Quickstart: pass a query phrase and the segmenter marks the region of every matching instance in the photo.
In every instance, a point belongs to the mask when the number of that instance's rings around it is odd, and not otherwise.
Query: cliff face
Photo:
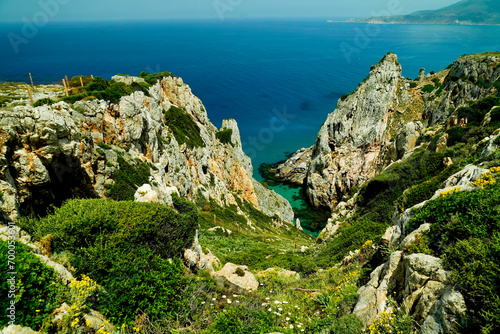
[[[121,98],[117,105],[101,100],[78,101],[71,106],[64,102],[34,108],[26,105],[0,109],[0,191],[3,195],[0,203],[4,220],[15,220],[21,215],[44,212],[47,207],[73,197],[109,197],[109,189],[115,187],[121,175],[132,181],[124,188],[133,187],[132,192],[144,184],[133,184],[141,174],[142,182],[151,185],[135,195],[136,200],[151,200],[170,204],[172,192],[193,201],[201,197],[214,199],[220,205],[238,205],[237,197],[252,204],[258,209],[271,216],[278,215],[282,221],[293,222],[293,212],[290,205],[285,199],[268,189],[261,189],[252,176],[253,168],[250,160],[242,150],[238,127],[235,120],[225,120],[220,132],[209,120],[201,102],[180,78],[167,77],[149,88],[147,96],[141,91]],[[225,139],[221,139],[220,133],[226,133]]]
[[[320,130],[315,144],[311,148],[299,150],[275,169],[278,179],[304,185],[307,198],[314,207],[334,208],[353,187],[358,187],[379,173],[384,167],[401,158],[416,146],[418,137],[423,134],[425,127],[443,122],[458,108],[465,105],[470,101],[478,100],[497,91],[500,74],[500,55],[496,53],[464,56],[454,62],[451,67],[436,74],[421,75],[416,81],[403,78],[396,54],[388,54],[376,65],[372,67],[369,75],[354,92],[341,98],[334,112],[329,115]]]

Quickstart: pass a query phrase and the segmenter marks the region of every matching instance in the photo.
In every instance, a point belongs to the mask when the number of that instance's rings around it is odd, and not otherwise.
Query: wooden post
[[[81,76],[80,79],[81,87],[84,87],[83,81]]]
[[[65,92],[65,95],[68,97],[69,96],[68,91],[66,84],[65,79],[62,79],[63,84]]]
[[[65,77],[68,90],[70,87],[68,77],[67,75]]]
[[[236,223],[236,234],[239,235],[239,225],[240,224]]]
[[[33,99],[33,98],[30,86],[26,84],[26,85],[29,95],[32,106],[34,104]]]
[[[91,79],[94,79],[93,75],[91,75]]]
[[[32,87],[34,88],[34,86],[31,73],[29,73],[29,75]]]

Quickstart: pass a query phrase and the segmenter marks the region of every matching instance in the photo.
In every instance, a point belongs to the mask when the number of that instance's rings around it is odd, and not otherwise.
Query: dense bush
[[[69,87],[81,87],[81,83],[80,79],[81,77],[84,86],[86,86],[92,81],[92,77],[88,76],[73,76],[69,81]]]
[[[21,243],[16,243],[14,264],[17,266],[13,270],[8,267],[8,242],[0,240],[0,281],[1,279],[0,288],[0,308],[2,312],[0,319],[0,328],[7,326],[10,319],[6,317],[7,313],[7,309],[10,305],[9,290],[9,284],[7,280],[12,277],[8,272],[18,272],[14,275],[16,288],[15,307],[15,324],[32,327],[31,328],[36,330],[40,328],[46,319],[44,318],[62,303],[62,294],[65,288],[63,284],[57,281],[57,276],[52,268],[48,267],[39,260],[28,248]]]
[[[51,105],[55,103],[55,101],[49,98],[43,98],[38,100],[34,103],[34,107],[38,107],[44,105]]]
[[[423,92],[427,93],[431,93],[435,88],[435,86],[431,84],[426,84],[428,85],[425,85],[422,89]]]
[[[232,334],[236,333],[240,334],[267,333],[272,331],[276,328],[273,326],[274,320],[274,315],[271,313],[263,309],[253,309],[241,306],[234,306],[236,307],[227,308],[225,312],[219,314],[214,323],[205,333],[222,334]]]
[[[476,191],[461,192],[442,197],[428,203],[422,208],[415,211],[415,215],[409,224],[410,230],[416,228],[423,223],[431,223],[431,229],[427,235],[429,247],[438,255],[443,257],[446,268],[453,271],[452,282],[464,295],[468,309],[476,311],[467,320],[468,331],[490,333],[500,330],[500,205],[500,185],[495,184]]]
[[[90,91],[104,91],[110,86],[108,81],[100,77],[96,77],[90,81],[86,88]]]
[[[164,111],[165,121],[166,124],[172,132],[177,141],[180,145],[185,143],[189,147],[205,147],[205,144],[200,134],[200,130],[198,126],[193,119],[186,111],[175,106],[171,106],[168,111]]]
[[[155,85],[160,79],[160,81],[165,77],[176,77],[169,72],[162,72],[151,74],[148,73],[143,71],[139,75],[139,77],[144,78],[146,82],[150,85]]]
[[[198,218],[197,210],[191,203],[174,196],[174,205],[177,212],[161,204],[126,202],[118,202],[107,200],[72,200],[55,210],[53,214],[39,220],[30,219],[20,223],[38,239],[49,234],[53,234],[52,249],[56,252],[66,251],[71,253],[70,262],[77,270],[76,275],[85,274],[100,284],[107,293],[105,297],[96,307],[114,322],[133,321],[140,313],[147,313],[151,319],[164,317],[171,318],[185,306],[190,283],[183,273],[180,262],[177,258],[181,257],[183,250],[191,245],[193,240]]]
[[[232,134],[233,133],[232,129],[224,129],[216,133],[216,137],[221,143],[226,144],[231,144],[233,147],[234,145],[231,140]]]
[[[108,190],[108,193],[111,198],[119,201],[130,200],[134,200],[134,195],[137,189],[144,184],[149,183],[150,169],[148,165],[142,162],[135,166],[133,166],[125,160],[122,156],[118,156],[119,169],[116,170],[113,174],[113,178],[115,183],[110,186]]]

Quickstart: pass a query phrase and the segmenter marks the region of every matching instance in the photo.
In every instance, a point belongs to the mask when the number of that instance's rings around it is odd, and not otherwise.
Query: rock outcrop
[[[217,283],[220,288],[228,288],[238,293],[245,293],[250,291],[254,291],[258,288],[259,284],[254,275],[249,271],[247,266],[243,266],[230,263],[226,263],[223,268],[219,271],[215,272],[214,277]]]
[[[424,233],[430,229],[431,224],[426,223],[410,233],[406,229],[412,215],[412,210],[422,207],[428,201],[424,201],[408,209],[400,216],[396,211],[393,226],[389,227],[381,239],[380,246],[384,248],[394,250],[387,261],[375,269],[370,276],[370,281],[358,290],[359,298],[353,311],[363,322],[366,327],[373,323],[381,313],[389,308],[389,298],[401,300],[405,312],[410,313],[420,324],[420,333],[448,333],[452,326],[453,319],[457,319],[467,311],[463,296],[452,287],[449,283],[451,273],[445,270],[440,259],[429,255],[418,253],[408,254],[408,247],[417,241]],[[472,165],[468,165],[458,172],[450,176],[443,184],[443,188],[436,191],[431,200],[438,198],[445,192],[451,189],[455,191],[470,191],[475,187],[473,183],[489,170]]]
[[[238,205],[235,196],[251,203],[258,209],[272,216],[276,215],[284,222],[293,223],[293,212],[289,203],[273,191],[263,187],[252,178],[253,169],[250,159],[243,153],[236,120],[225,120],[221,130],[232,129],[231,143],[223,143],[217,137],[218,130],[209,120],[201,101],[193,95],[190,88],[179,78],[167,77],[150,87],[146,95],[139,91],[121,98],[118,104],[100,100],[82,100],[71,105],[64,102],[34,108],[28,105],[0,109],[0,213],[0,217],[7,221],[16,220],[19,216],[43,212],[52,204],[58,205],[68,198],[108,198],[108,190],[115,182],[116,173],[125,165],[136,167],[146,165],[150,175],[149,181],[136,185],[136,200],[172,204],[171,196],[175,193],[194,202],[200,198],[213,199],[220,205]],[[191,144],[182,140],[177,134],[185,130],[167,121],[169,114],[177,111],[186,114],[188,122],[198,131],[190,136],[199,136],[198,144]],[[119,77],[120,82],[134,81],[132,77]]]
[[[298,150],[286,161],[274,169],[276,177],[282,181],[300,184],[305,187],[307,199],[312,206],[333,209],[353,187],[358,187],[376,175],[391,163],[404,158],[415,148],[419,137],[424,134],[426,126],[437,124],[444,121],[458,108],[478,99],[497,93],[500,76],[500,53],[487,53],[485,54],[463,56],[454,62],[449,68],[437,73],[425,75],[421,70],[417,81],[411,81],[402,77],[400,65],[395,54],[388,54],[376,65],[372,67],[369,75],[353,93],[345,95],[340,99],[334,112],[329,115],[320,130],[315,144],[311,148]],[[447,138],[443,137],[439,141],[437,151],[442,152],[446,150]]]
[[[456,60],[451,67],[443,82],[444,87],[443,92],[440,97],[427,103],[425,109],[425,118],[429,119],[429,125],[434,125],[446,120],[452,111],[459,107],[466,105],[471,101],[481,99],[498,91],[494,84],[500,80],[500,54],[496,53],[485,53],[481,54],[465,55]]]

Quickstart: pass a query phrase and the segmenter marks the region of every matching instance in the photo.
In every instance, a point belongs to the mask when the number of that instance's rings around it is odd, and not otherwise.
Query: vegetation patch
[[[76,275],[85,274],[100,284],[106,292],[102,299],[94,307],[116,323],[133,322],[139,314],[146,313],[151,319],[162,318],[175,318],[176,313],[185,307],[188,300],[190,281],[183,273],[180,260],[183,250],[191,245],[194,237],[198,215],[196,208],[189,202],[174,196],[174,206],[177,212],[164,205],[150,203],[118,202],[106,200],[72,200],[55,210],[53,214],[39,220],[27,218],[22,225],[38,240],[49,234],[53,234],[52,247],[55,253],[64,251],[69,252],[71,265],[76,268]]]
[[[168,111],[164,111],[165,121],[166,124],[172,132],[179,145],[186,144],[189,148],[198,147],[205,147],[205,144],[200,134],[200,129],[191,116],[184,110],[172,105]]]
[[[233,129],[224,129],[220,131],[219,130],[216,134],[216,138],[222,143],[225,144],[229,144],[234,147],[234,143],[232,143],[231,139],[233,131],[231,130]]]
[[[32,253],[28,247],[18,242],[15,243],[15,248],[13,248],[13,244],[0,240],[0,278],[2,282],[0,285],[0,307],[3,313],[0,319],[0,328],[8,326],[10,320],[7,316],[7,311],[10,306],[10,301],[15,299],[15,324],[26,326],[37,329],[47,324],[48,316],[54,309],[60,306],[63,300],[62,295],[66,287],[57,280],[57,276],[53,269],[42,263],[39,258]],[[15,260],[12,261],[16,266],[15,270],[9,269],[9,262],[8,261],[9,250],[15,249]],[[14,296],[11,296],[13,286],[15,290]],[[8,272],[18,272],[13,276]],[[8,281],[14,276],[15,281]]]
[[[176,77],[176,76],[169,72],[162,72],[151,74],[148,73],[143,71],[139,75],[139,77],[143,78],[149,85],[154,85],[159,81],[166,77]]]
[[[34,103],[34,107],[37,107],[45,105],[49,105],[49,106],[55,103],[55,101],[49,98],[43,98],[38,100]]]
[[[133,166],[125,160],[122,156],[118,155],[119,168],[113,174],[114,184],[110,185],[108,191],[108,195],[113,199],[119,201],[134,200],[134,195],[138,187],[149,183],[150,171],[149,165],[143,162],[135,166]]]

